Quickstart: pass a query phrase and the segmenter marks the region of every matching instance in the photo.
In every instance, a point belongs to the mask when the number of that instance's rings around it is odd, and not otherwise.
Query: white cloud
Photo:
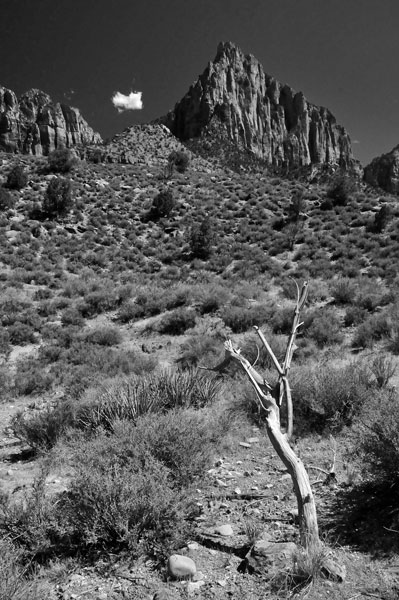
[[[123,112],[125,110],[140,110],[143,108],[142,97],[142,92],[132,92],[128,95],[123,94],[120,92],[115,92],[111,100],[113,104],[118,110],[119,112]]]

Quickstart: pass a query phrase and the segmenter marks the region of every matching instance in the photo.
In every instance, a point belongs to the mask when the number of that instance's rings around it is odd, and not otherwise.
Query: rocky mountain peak
[[[22,152],[37,155],[47,154],[58,147],[72,147],[79,144],[98,143],[102,141],[101,136],[92,129],[84,119],[78,109],[62,104],[53,102],[48,94],[38,89],[31,89],[26,92],[18,99],[13,91],[0,86],[0,149],[10,152]]]
[[[209,145],[214,137],[225,137],[226,141],[233,142],[237,148],[248,151],[256,157],[275,167],[294,168],[313,164],[351,168],[355,162],[351,148],[350,138],[344,128],[337,124],[330,110],[309,103],[302,92],[297,92],[287,85],[282,84],[273,77],[266,74],[260,62],[253,55],[245,55],[240,48],[231,42],[221,42],[218,46],[216,56],[174,109],[160,120],[181,140],[207,138]]]

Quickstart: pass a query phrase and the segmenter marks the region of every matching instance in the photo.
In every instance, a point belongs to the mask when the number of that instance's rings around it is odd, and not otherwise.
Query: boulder
[[[194,561],[190,558],[182,555],[174,554],[169,557],[167,566],[168,570],[168,574],[174,579],[192,579],[196,572],[196,566]]]

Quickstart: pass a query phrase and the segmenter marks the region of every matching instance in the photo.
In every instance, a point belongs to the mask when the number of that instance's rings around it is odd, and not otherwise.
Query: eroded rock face
[[[22,95],[18,100],[14,92],[0,86],[0,149],[10,152],[22,152],[37,155],[47,154],[58,147],[72,147],[78,144],[101,143],[101,136],[92,129],[83,118],[78,109],[59,103],[54,103],[48,94],[36,89],[30,90]]]
[[[399,146],[397,146],[389,152],[373,159],[371,163],[364,168],[364,180],[371,185],[375,187],[379,187],[390,193],[399,194]]]
[[[351,168],[355,162],[352,153],[350,139],[344,128],[337,124],[335,118],[328,109],[310,104],[301,92],[297,92],[266,74],[258,60],[251,55],[246,55],[234,44],[227,42],[219,44],[215,60],[209,63],[207,68],[172,111],[160,119],[172,132],[175,136],[183,140],[224,135],[241,149],[248,150],[257,157],[276,167],[300,167],[313,164],[328,165],[337,165],[343,168]]]

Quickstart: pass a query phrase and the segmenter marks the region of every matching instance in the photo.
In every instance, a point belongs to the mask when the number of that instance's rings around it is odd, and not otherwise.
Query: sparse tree
[[[190,231],[190,247],[192,254],[195,258],[206,259],[210,257],[212,245],[212,224],[209,216],[206,216],[199,224],[193,225]]]
[[[66,173],[72,170],[72,168],[77,164],[77,159],[75,155],[67,148],[57,148],[48,155],[48,167],[49,171],[56,173]]]
[[[175,201],[171,190],[165,189],[157,194],[153,200],[152,205],[149,212],[148,218],[155,221],[159,219],[164,217],[168,217],[171,213],[175,205]]]
[[[7,176],[6,187],[10,189],[16,190],[20,190],[24,188],[27,184],[28,179],[27,175],[22,166],[18,165],[15,165]]]
[[[376,233],[381,233],[385,229],[389,222],[392,216],[392,213],[389,204],[385,204],[381,206],[379,211],[375,214],[373,226],[373,231]]]
[[[72,185],[69,179],[55,177],[49,182],[42,205],[42,209],[44,214],[50,217],[62,216],[66,214],[71,210],[73,206]]]
[[[287,345],[283,363],[280,363],[260,329],[255,327],[256,332],[278,373],[278,382],[274,388],[268,382],[241,353],[240,349],[233,344],[231,340],[225,341],[225,357],[223,361],[211,370],[221,372],[233,361],[239,364],[251,383],[256,393],[256,398],[259,408],[266,414],[266,429],[272,445],[291,476],[298,506],[300,535],[302,545],[309,553],[317,552],[321,544],[319,536],[315,501],[307,472],[301,459],[296,455],[289,442],[293,431],[293,411],[291,391],[288,378],[295,345],[295,340],[300,324],[300,313],[306,301],[308,292],[308,284],[306,281],[298,292],[291,330]],[[283,433],[280,422],[280,409],[285,402],[287,413],[287,432]]]

